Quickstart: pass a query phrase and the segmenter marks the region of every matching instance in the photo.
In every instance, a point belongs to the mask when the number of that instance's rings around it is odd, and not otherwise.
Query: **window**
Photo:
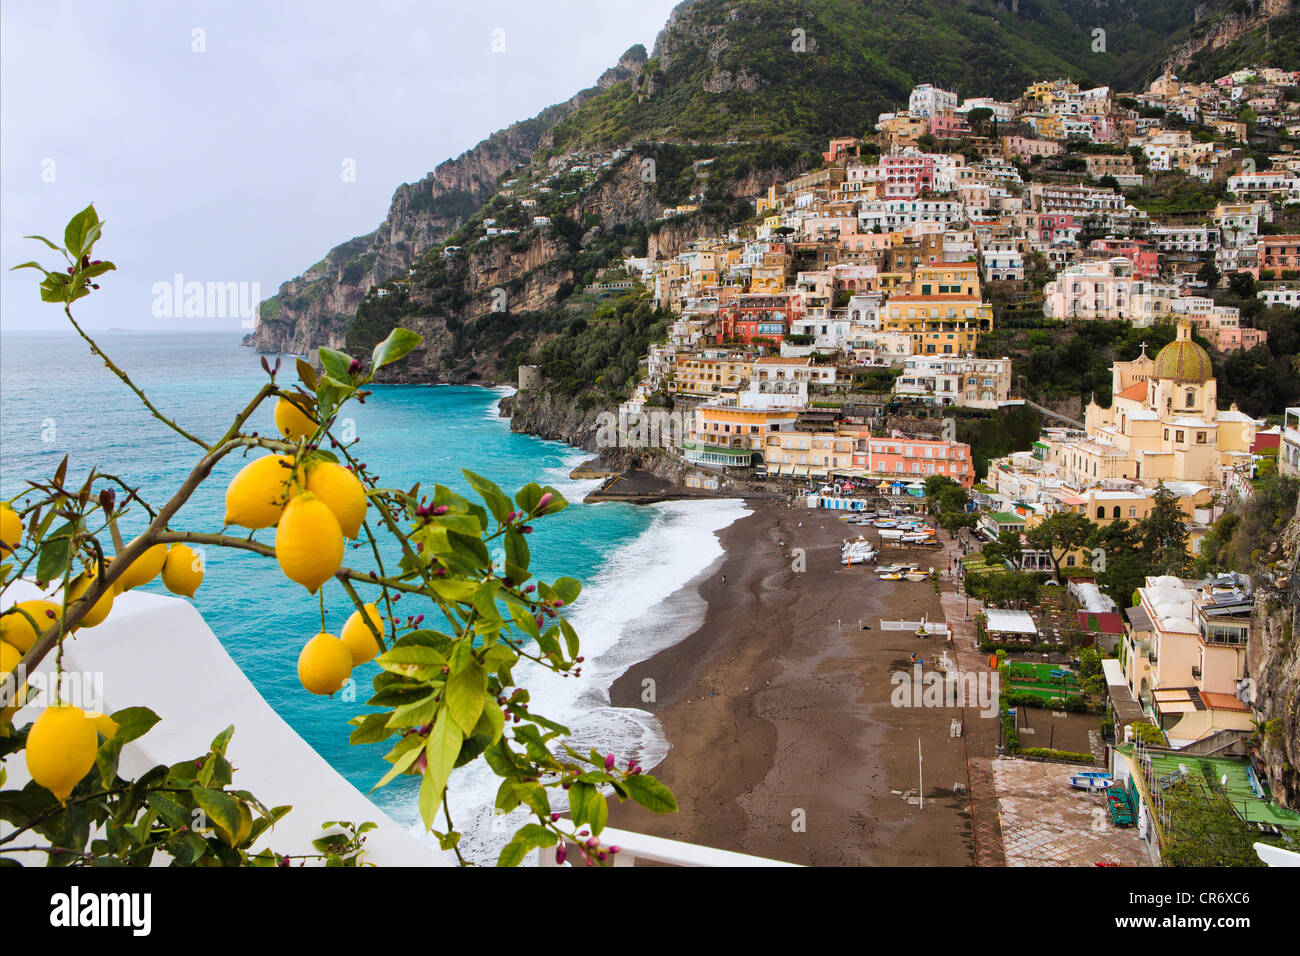
[[[1112,519],[1118,520],[1121,516],[1121,510],[1119,506],[1114,506],[1112,513]]]
[[[1185,433],[1181,430],[1176,430],[1176,443],[1184,443],[1185,439]]]
[[[1105,519],[1105,511],[1104,506],[1099,506],[1097,509],[1097,519]]]

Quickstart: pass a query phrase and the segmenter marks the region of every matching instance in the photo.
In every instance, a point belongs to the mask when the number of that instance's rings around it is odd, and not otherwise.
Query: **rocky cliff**
[[[1300,627],[1300,500],[1295,515],[1280,535],[1275,538],[1261,556],[1256,575],[1258,583],[1247,662],[1256,686],[1255,711],[1266,727],[1258,749],[1267,769],[1269,786],[1275,799],[1292,808],[1300,809],[1300,641],[1296,638]]]
[[[1164,61],[1163,68],[1177,73],[1197,59],[1210,60],[1210,55],[1249,40],[1251,35],[1266,29],[1273,20],[1296,11],[1295,0],[1239,0],[1231,3],[1202,3],[1196,10],[1197,21],[1186,40],[1176,46]],[[1281,61],[1267,64],[1285,68]],[[1295,50],[1288,54],[1294,58]]]

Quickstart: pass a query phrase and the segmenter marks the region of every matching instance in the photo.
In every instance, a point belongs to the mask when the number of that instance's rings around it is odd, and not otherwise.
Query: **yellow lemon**
[[[49,790],[64,804],[75,787],[93,767],[98,747],[98,738],[95,725],[79,708],[68,706],[46,708],[34,723],[29,733],[26,750],[26,763],[33,781]]]
[[[23,529],[21,519],[8,503],[0,504],[0,556],[8,555],[21,541]]]
[[[353,666],[359,666],[373,659],[380,652],[380,647],[375,636],[366,623],[360,611],[354,611],[345,624],[341,633],[341,639],[350,652]],[[368,603],[364,605],[366,615],[373,623],[376,631],[381,634],[385,631],[382,619],[376,606]]]
[[[98,712],[86,712],[86,716],[94,725],[98,733],[108,739],[110,739],[116,735],[118,729],[118,725],[109,715]]]
[[[298,661],[298,675],[304,688],[313,694],[330,695],[342,688],[352,671],[352,654],[342,640],[328,633],[319,633],[304,646]]]
[[[120,592],[147,584],[159,574],[163,567],[167,553],[167,545],[158,544],[149,548],[132,563],[121,575],[115,583]]]
[[[26,700],[28,686],[24,684],[15,688],[12,700],[5,698],[0,706],[0,725],[11,723],[13,716]],[[5,677],[16,669],[23,655],[15,648],[7,643],[0,642],[0,684]]]
[[[192,597],[203,580],[204,573],[202,560],[196,552],[181,543],[171,544],[167,552],[161,573],[163,583],[168,590],[176,594]]]
[[[238,802],[239,820],[236,833],[232,835],[229,831],[214,821],[214,828],[219,838],[228,846],[233,848],[243,843],[250,835],[253,821],[251,812],[245,803]]]
[[[53,602],[42,600],[31,600],[17,603],[15,607],[25,612],[35,620],[37,625],[35,629],[25,616],[19,613],[11,613],[0,616],[0,639],[25,653],[31,648],[40,633],[56,621],[59,613],[59,606]]]
[[[103,594],[83,616],[76,626],[89,628],[97,626],[105,620],[112,609],[114,598],[114,590],[110,587]],[[84,595],[95,582],[97,577],[93,570],[84,572],[70,583],[65,605],[69,608]]]
[[[292,457],[272,454],[252,461],[237,473],[227,489],[225,523],[239,525],[254,530],[277,525],[287,502],[301,487],[301,473],[294,473]]]
[[[276,530],[276,552],[278,563],[287,577],[308,589],[313,594],[339,570],[345,547],[342,531],[334,514],[326,504],[310,492],[305,492],[292,499],[286,508]]]
[[[307,473],[306,489],[322,500],[334,514],[345,536],[350,539],[356,539],[365,518],[367,502],[363,484],[353,472],[336,463],[321,461],[311,465]]]
[[[280,398],[277,403],[274,416],[277,429],[280,434],[295,442],[314,434],[317,428],[317,422],[307,414],[295,403],[285,398]]]

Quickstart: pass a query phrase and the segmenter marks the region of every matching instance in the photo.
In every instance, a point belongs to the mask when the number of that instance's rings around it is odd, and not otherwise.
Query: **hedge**
[[[1028,758],[1036,758],[1086,764],[1095,764],[1095,757],[1091,754],[1086,754],[1046,748],[1035,747],[1017,751],[1017,755]]]

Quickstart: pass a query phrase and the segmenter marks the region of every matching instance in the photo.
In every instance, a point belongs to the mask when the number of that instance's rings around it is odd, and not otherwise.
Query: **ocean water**
[[[511,493],[530,480],[553,485],[573,503],[565,512],[537,522],[530,538],[534,574],[549,580],[566,573],[584,582],[584,593],[569,611],[586,655],[582,679],[560,678],[537,668],[518,668],[515,678],[531,691],[535,710],[572,727],[575,746],[599,748],[653,767],[668,749],[660,728],[649,712],[609,707],[608,686],[627,666],[682,638],[697,626],[703,609],[678,600],[673,620],[656,607],[722,554],[714,532],[744,514],[740,502],[674,502],[642,508],[613,502],[585,506],[580,500],[598,482],[569,480],[568,472],[587,456],[570,446],[513,433],[496,412],[501,390],[444,386],[377,386],[365,405],[350,405],[362,460],[393,488],[441,482],[475,500],[459,470],[463,467],[487,476]],[[200,450],[151,416],[75,335],[27,333],[0,337],[0,499],[20,493],[29,479],[48,478],[67,453],[70,479],[84,476],[92,466],[119,476],[155,505],[163,503],[198,459]],[[296,659],[303,643],[320,629],[318,602],[261,556],[207,548],[205,580],[194,602],[238,665],[272,706],[330,763],[365,793],[386,769],[384,745],[350,746],[346,720],[363,711],[373,664],[358,670],[357,702],[311,696],[296,681]],[[108,333],[98,342],[159,407],[192,433],[209,441],[220,435],[265,379],[257,356],[231,336]],[[493,819],[491,808],[498,782],[482,762],[456,771],[451,784],[453,814],[471,858],[490,862],[520,820]],[[225,486],[244,461],[232,454],[178,514],[173,529],[220,531]],[[418,828],[416,779],[403,777],[370,797],[393,817]],[[341,587],[326,585],[326,626],[336,634],[352,608]],[[397,607],[402,615],[423,613],[435,627],[436,609],[406,597]],[[369,550],[349,550],[345,563],[369,569]],[[253,420],[264,434],[274,431],[269,404]],[[141,520],[122,529],[127,536],[145,526]],[[226,723],[213,714],[214,734]],[[257,729],[236,726],[236,737]]]

